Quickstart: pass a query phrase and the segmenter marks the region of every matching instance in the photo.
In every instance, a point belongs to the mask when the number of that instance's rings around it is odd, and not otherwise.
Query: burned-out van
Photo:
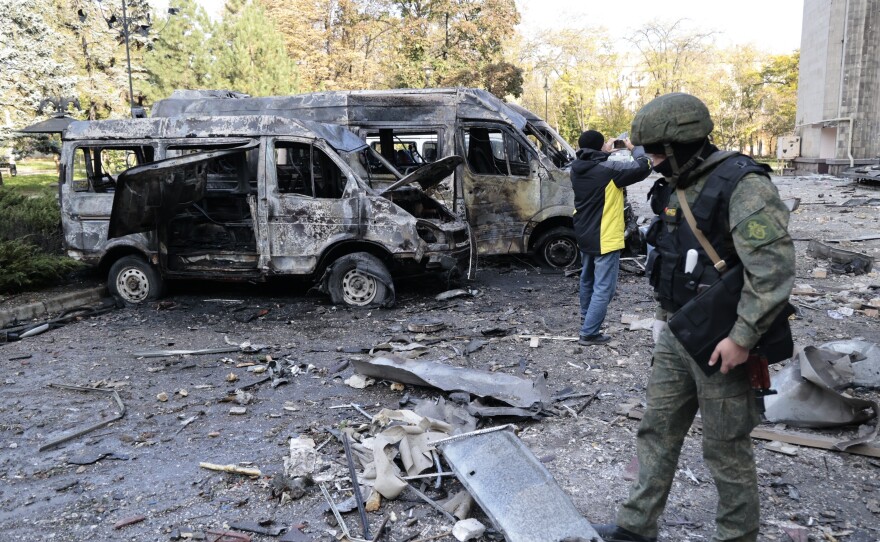
[[[449,279],[467,270],[472,253],[467,224],[414,185],[430,186],[448,176],[463,160],[455,156],[438,161],[379,191],[370,185],[369,162],[382,161],[363,140],[341,127],[269,116],[135,119],[72,123],[63,135],[60,199],[66,247],[72,257],[100,266],[107,272],[110,291],[130,304],[160,297],[165,279],[261,280],[276,274],[312,277],[334,302],[355,306],[389,306],[395,301],[394,277],[435,272]]]
[[[374,146],[393,168],[376,161],[368,163],[371,176],[377,183],[391,183],[408,172],[447,156],[460,155],[466,159],[448,180],[439,186],[438,196],[456,213],[467,217],[480,255],[533,253],[550,266],[564,268],[580,260],[573,229],[574,198],[567,167],[576,152],[547,123],[525,109],[507,104],[485,90],[459,88],[455,89],[413,89],[323,92],[290,96],[253,98],[227,91],[176,91],[170,98],[156,102],[151,112],[152,117],[171,117],[191,115],[222,115],[267,114],[338,124],[346,127]]]

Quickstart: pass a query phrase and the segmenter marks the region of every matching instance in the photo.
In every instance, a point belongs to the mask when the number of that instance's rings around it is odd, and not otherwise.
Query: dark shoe
[[[600,333],[592,335],[580,335],[577,343],[583,346],[588,346],[605,344],[611,341],[611,337],[607,335]]]
[[[627,530],[614,524],[594,525],[593,526],[597,533],[602,537],[605,542],[656,542],[658,538],[642,536]]]

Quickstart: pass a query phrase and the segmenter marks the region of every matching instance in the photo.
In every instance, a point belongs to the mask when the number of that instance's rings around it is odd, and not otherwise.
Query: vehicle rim
[[[544,251],[545,261],[550,265],[557,268],[566,268],[575,264],[578,252],[574,241],[568,238],[561,237],[550,240],[545,246]]]
[[[378,289],[378,281],[373,277],[363,273],[357,269],[351,269],[342,277],[342,288],[343,298],[346,304],[357,306],[364,306],[370,304],[375,299]]]
[[[141,302],[148,297],[150,289],[150,284],[147,275],[140,269],[132,267],[124,269],[118,276],[116,284],[119,295],[128,302],[135,303]]]

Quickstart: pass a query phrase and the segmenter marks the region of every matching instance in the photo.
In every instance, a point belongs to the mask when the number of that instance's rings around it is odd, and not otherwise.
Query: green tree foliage
[[[539,35],[531,42],[524,45],[521,61],[533,75],[525,87],[523,105],[542,116],[546,105],[548,119],[568,141],[574,142],[583,130],[596,129],[608,135],[616,135],[628,129],[631,113],[626,102],[628,85],[627,66],[622,63],[621,57],[607,46],[611,41],[605,30],[600,28],[585,29],[561,29]]]
[[[60,63],[70,67],[70,74],[76,78],[77,95],[88,119],[99,119],[113,117],[124,117],[130,115],[130,102],[137,104],[144,103],[143,91],[145,74],[142,68],[143,53],[150,43],[150,33],[151,9],[148,0],[126,0],[126,14],[123,18],[121,1],[96,2],[87,0],[51,0],[52,8],[46,13],[51,19],[54,33],[61,42],[54,52]],[[129,96],[128,73],[124,35],[126,20],[128,29],[131,56],[134,96]]]
[[[792,133],[795,123],[796,116],[799,62],[799,52],[793,54],[772,56],[764,65],[760,73],[764,87],[763,118],[762,130],[771,138],[772,147],[767,154],[773,154],[775,150],[775,141],[777,137]]]
[[[177,89],[189,89],[212,88],[213,82],[211,75],[212,52],[205,44],[214,31],[214,26],[204,9],[194,0],[175,0],[174,5],[179,11],[174,14],[169,14],[157,21],[154,25],[157,29],[150,49],[145,52],[143,60],[147,86],[146,94],[150,102],[166,97]]]
[[[716,144],[724,148],[738,148],[745,149],[761,128],[761,115],[763,96],[763,87],[759,71],[761,67],[761,55],[751,47],[745,47],[724,52],[726,70],[712,79],[717,87],[709,95],[708,104],[711,108],[715,125],[713,136]]]
[[[237,14],[225,17],[211,41],[214,58],[214,80],[218,87],[227,88],[259,96],[294,93],[300,91],[296,76],[296,68],[287,52],[283,37],[275,25],[267,18],[265,10],[255,3],[248,3]]]
[[[0,223],[0,239],[9,240],[23,240],[48,252],[59,252],[61,248],[60,213],[56,196],[52,195],[29,196],[21,194],[13,188],[0,188],[0,213],[4,218]]]
[[[407,87],[461,85],[487,88],[490,82],[494,88],[520,91],[521,72],[508,68],[509,62],[504,59],[504,46],[514,35],[520,17],[513,0],[393,0],[401,18],[398,47],[398,59],[394,66],[393,86]]]

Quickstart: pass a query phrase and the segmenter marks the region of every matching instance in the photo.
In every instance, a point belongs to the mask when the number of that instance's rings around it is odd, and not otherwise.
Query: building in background
[[[796,170],[836,174],[851,166],[876,162],[880,152],[880,0],[804,0],[795,136],[800,136],[800,156],[794,159]]]
[[[797,170],[836,174],[851,166],[875,162],[880,154],[880,52],[880,0],[804,0],[804,9],[795,135],[800,137],[800,157],[793,159]]]

